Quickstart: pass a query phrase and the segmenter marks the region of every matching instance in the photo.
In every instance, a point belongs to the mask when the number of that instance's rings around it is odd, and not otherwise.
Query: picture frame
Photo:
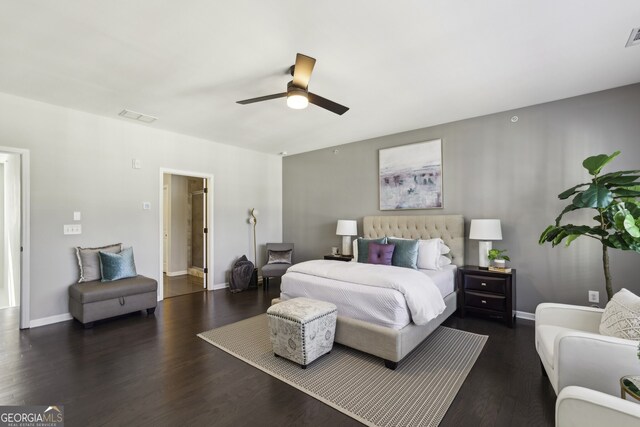
[[[379,150],[379,210],[443,209],[444,205],[443,200],[443,168],[442,139],[431,140],[394,147]]]

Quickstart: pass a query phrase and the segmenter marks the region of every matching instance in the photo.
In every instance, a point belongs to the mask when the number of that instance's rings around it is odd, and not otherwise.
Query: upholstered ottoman
[[[82,323],[85,328],[92,328],[95,320],[100,320],[145,309],[149,315],[154,313],[157,303],[157,281],[139,274],[138,276],[104,283],[99,280],[73,284],[69,288],[69,309],[72,316]]]
[[[304,369],[310,363],[321,356],[331,351],[333,345],[337,315],[337,307],[333,304],[306,298],[294,298],[271,306],[267,311],[269,321],[270,337],[275,355],[283,357],[299,364]]]

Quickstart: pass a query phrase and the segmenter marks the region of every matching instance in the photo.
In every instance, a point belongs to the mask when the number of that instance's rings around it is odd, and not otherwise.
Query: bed
[[[395,237],[417,239],[441,238],[451,250],[452,265],[446,267],[441,271],[419,271],[430,276],[444,299],[445,308],[443,312],[423,325],[417,325],[411,321],[411,315],[402,295],[390,289],[380,289],[367,286],[344,286],[345,282],[329,278],[320,278],[316,277],[313,281],[298,273],[286,273],[282,280],[281,297],[273,303],[301,296],[332,302],[338,306],[338,317],[335,340],[339,343],[382,358],[388,368],[392,369],[457,309],[457,267],[464,265],[464,218],[460,215],[427,215],[423,216],[368,216],[363,219],[363,238]],[[325,261],[329,263],[340,263],[340,261]]]

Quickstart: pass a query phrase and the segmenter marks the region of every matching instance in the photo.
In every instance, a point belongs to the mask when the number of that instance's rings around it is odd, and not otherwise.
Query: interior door
[[[163,272],[168,273],[169,245],[169,235],[170,213],[169,209],[170,203],[168,186],[165,185],[163,188]]]
[[[207,266],[207,235],[208,231],[206,221],[206,201],[207,195],[206,182],[203,178],[203,189],[192,193],[192,266],[202,269],[204,274],[203,287],[206,288],[208,271]]]

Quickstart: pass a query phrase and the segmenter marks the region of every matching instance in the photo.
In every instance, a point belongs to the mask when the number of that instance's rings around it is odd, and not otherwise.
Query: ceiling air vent
[[[640,45],[640,27],[633,29],[625,46],[626,47],[630,47],[636,45]]]
[[[119,114],[119,116],[125,117],[131,119],[140,121],[146,123],[151,123],[157,120],[157,118],[155,117],[136,112],[130,110],[124,109]]]

